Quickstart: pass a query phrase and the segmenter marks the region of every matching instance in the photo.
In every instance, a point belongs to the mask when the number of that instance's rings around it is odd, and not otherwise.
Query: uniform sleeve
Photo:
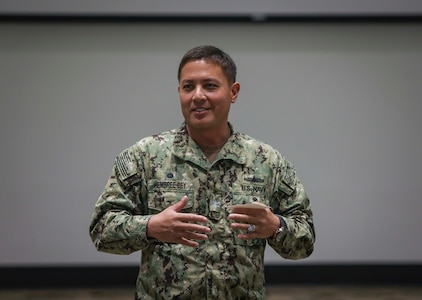
[[[146,234],[147,226],[150,216],[145,214],[143,201],[141,196],[145,187],[142,169],[137,162],[136,155],[136,149],[133,147],[124,151],[117,157],[110,177],[101,195],[95,205],[94,212],[92,216],[90,227],[90,235],[93,242],[98,251],[106,252],[116,254],[128,254],[142,249],[148,246],[148,240]]]
[[[288,161],[283,158],[281,167],[276,170],[276,176],[275,192],[272,199],[271,204],[274,213],[281,216],[287,228],[281,240],[277,242],[273,237],[268,238],[269,245],[283,258],[296,260],[305,258],[311,255],[314,249],[315,235],[313,220],[313,213],[311,207],[310,201],[306,193],[302,184],[296,174],[294,167]]]

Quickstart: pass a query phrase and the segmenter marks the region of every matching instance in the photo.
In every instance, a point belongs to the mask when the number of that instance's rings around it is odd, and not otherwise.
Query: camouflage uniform
[[[90,228],[91,238],[99,251],[117,254],[128,254],[142,249],[140,270],[137,281],[137,299],[265,299],[264,274],[264,252],[266,241],[282,258],[299,259],[309,256],[313,252],[314,230],[310,202],[291,164],[278,152],[268,145],[233,130],[231,125],[232,134],[212,164],[189,136],[183,124],[180,128],[143,139],[122,152],[117,158],[110,178],[96,205]],[[189,201],[183,211],[203,215],[209,219],[208,225],[212,230],[207,241],[199,241],[199,248],[166,243],[146,237],[148,220],[152,215],[181,200],[184,195],[188,195]],[[230,227],[231,222],[228,218],[230,205],[251,202],[258,200],[270,206],[274,213],[281,215],[288,230],[283,239],[278,242],[272,238],[264,239],[242,240],[235,237],[238,233]]]

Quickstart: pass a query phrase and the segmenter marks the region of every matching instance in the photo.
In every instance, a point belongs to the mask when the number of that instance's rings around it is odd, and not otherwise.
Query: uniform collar
[[[199,165],[210,165],[209,161],[208,161],[197,144],[189,137],[185,122],[183,122],[176,132],[173,144],[173,152],[176,156]],[[240,133],[236,131],[231,123],[228,123],[231,133],[229,138],[226,143],[220,151],[219,155],[214,163],[222,159],[227,160],[231,160],[239,164],[244,164],[245,162],[244,149],[243,140]]]

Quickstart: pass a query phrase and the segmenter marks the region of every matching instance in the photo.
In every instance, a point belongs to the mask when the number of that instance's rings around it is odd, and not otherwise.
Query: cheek
[[[179,99],[180,101],[181,106],[184,107],[188,106],[190,105],[190,101],[189,98],[185,97],[187,96],[182,96],[182,94]]]
[[[180,97],[180,106],[183,113],[184,113],[190,110],[190,105],[191,105],[189,100],[181,96]]]

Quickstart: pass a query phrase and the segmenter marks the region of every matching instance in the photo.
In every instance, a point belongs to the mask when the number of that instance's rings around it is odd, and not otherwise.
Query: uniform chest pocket
[[[182,212],[191,212],[193,205],[193,197],[192,190],[189,183],[182,180],[178,180],[167,177],[162,179],[151,179],[148,183],[148,209],[150,214],[156,214],[164,210],[170,206],[180,201],[184,196],[188,196],[188,202],[184,208],[183,208]]]
[[[164,210],[170,206],[175,204],[180,201],[186,194],[188,197],[188,202],[181,212],[190,212],[193,207],[193,195],[190,193],[181,192],[167,191],[158,191],[153,192],[148,192],[148,207],[151,213],[154,214],[160,212]]]

